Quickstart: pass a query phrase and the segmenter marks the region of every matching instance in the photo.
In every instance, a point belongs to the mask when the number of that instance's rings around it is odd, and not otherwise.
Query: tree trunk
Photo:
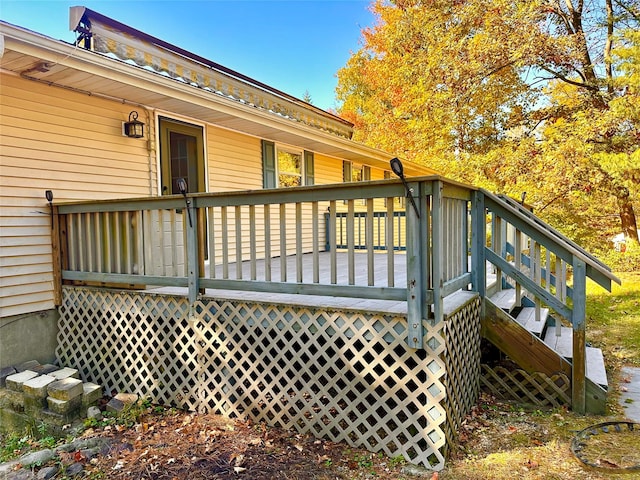
[[[620,188],[617,196],[617,200],[622,227],[622,230],[626,238],[637,243],[639,242],[638,234],[638,230],[636,218],[632,203],[630,197],[628,189],[624,188]]]

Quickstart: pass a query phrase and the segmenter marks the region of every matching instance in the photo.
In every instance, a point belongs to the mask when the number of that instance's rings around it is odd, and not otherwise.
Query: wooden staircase
[[[482,335],[528,373],[539,372],[550,376],[561,372],[572,380],[572,408],[579,413],[605,413],[608,383],[602,351],[585,344],[586,318],[586,277],[590,278],[610,291],[612,281],[620,282],[606,266],[513,200],[482,191],[481,201],[475,203],[491,221],[491,235],[484,235],[490,240],[483,242],[482,230],[475,238],[475,249],[484,263],[476,263],[474,267],[485,274],[476,281],[483,298]],[[481,221],[475,227],[482,227]]]
[[[485,298],[485,312],[482,328],[483,337],[487,339],[507,355],[525,371],[545,373],[550,376],[560,372],[572,378],[573,330],[567,327],[560,327],[560,333],[558,337],[553,318],[548,315],[549,309],[541,308],[541,320],[535,321],[535,307],[516,307],[514,288],[500,291],[489,298]],[[603,354],[600,349],[586,346],[586,411],[603,415],[606,407],[608,384]]]

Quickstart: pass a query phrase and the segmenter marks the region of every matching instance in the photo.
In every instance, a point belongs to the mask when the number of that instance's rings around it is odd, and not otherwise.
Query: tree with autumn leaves
[[[632,241],[638,242],[636,215],[640,199],[640,0],[376,0],[371,7],[377,18],[375,25],[363,31],[362,47],[338,73],[337,97],[342,103],[339,114],[355,123],[355,139],[441,171],[444,175],[518,197],[524,192],[537,213],[562,228],[569,236],[588,245],[602,245],[603,239],[621,231]]]

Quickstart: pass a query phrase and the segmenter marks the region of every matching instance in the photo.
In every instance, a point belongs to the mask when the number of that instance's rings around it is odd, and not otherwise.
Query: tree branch
[[[597,86],[589,84],[585,82],[578,82],[570,79],[563,75],[558,72],[556,72],[549,68],[545,66],[540,66],[541,69],[550,73],[553,77],[562,81],[568,84],[576,86],[582,88],[584,88],[592,92],[598,92],[599,90]],[[576,71],[581,77],[584,81],[584,76],[578,71]]]

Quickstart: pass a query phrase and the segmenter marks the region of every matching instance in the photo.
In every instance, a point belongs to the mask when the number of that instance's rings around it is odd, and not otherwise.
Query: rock
[[[79,475],[83,473],[84,469],[83,465],[80,463],[75,463],[70,465],[65,469],[64,473],[68,476],[74,476]]]
[[[26,466],[37,464],[44,464],[53,459],[56,455],[55,450],[47,449],[37,451],[28,453],[24,455],[19,458],[19,463]]]
[[[57,466],[45,466],[39,470],[36,476],[36,480],[48,480],[52,478],[57,474],[59,470]]]
[[[59,370],[60,369],[56,366],[51,364],[43,364],[31,368],[30,370],[31,370],[41,375],[46,375]]]
[[[16,371],[18,372],[22,372],[38,366],[41,364],[37,361],[35,360],[31,360],[15,366]]]
[[[89,419],[93,419],[99,421],[103,418],[102,412],[99,408],[95,406],[92,406],[87,409],[87,418]]]
[[[6,382],[5,382],[7,377],[16,373],[17,373],[17,371],[13,366],[9,366],[7,367],[3,367],[0,371],[0,388],[4,388],[6,386]]]
[[[71,442],[57,447],[55,452],[71,452],[79,450],[98,448],[102,449],[101,448],[105,445],[109,444],[110,440],[108,438],[98,437],[93,437],[89,438],[80,438],[76,439]]]
[[[401,469],[401,473],[407,475],[411,476],[428,478],[432,478],[434,474],[434,471],[420,466],[410,464],[405,466]]]
[[[138,401],[139,397],[137,394],[131,393],[120,393],[116,394],[114,398],[115,398],[127,405],[131,405]]]
[[[20,469],[7,473],[3,478],[3,480],[32,480],[36,478],[34,474],[30,470],[24,469]]]

